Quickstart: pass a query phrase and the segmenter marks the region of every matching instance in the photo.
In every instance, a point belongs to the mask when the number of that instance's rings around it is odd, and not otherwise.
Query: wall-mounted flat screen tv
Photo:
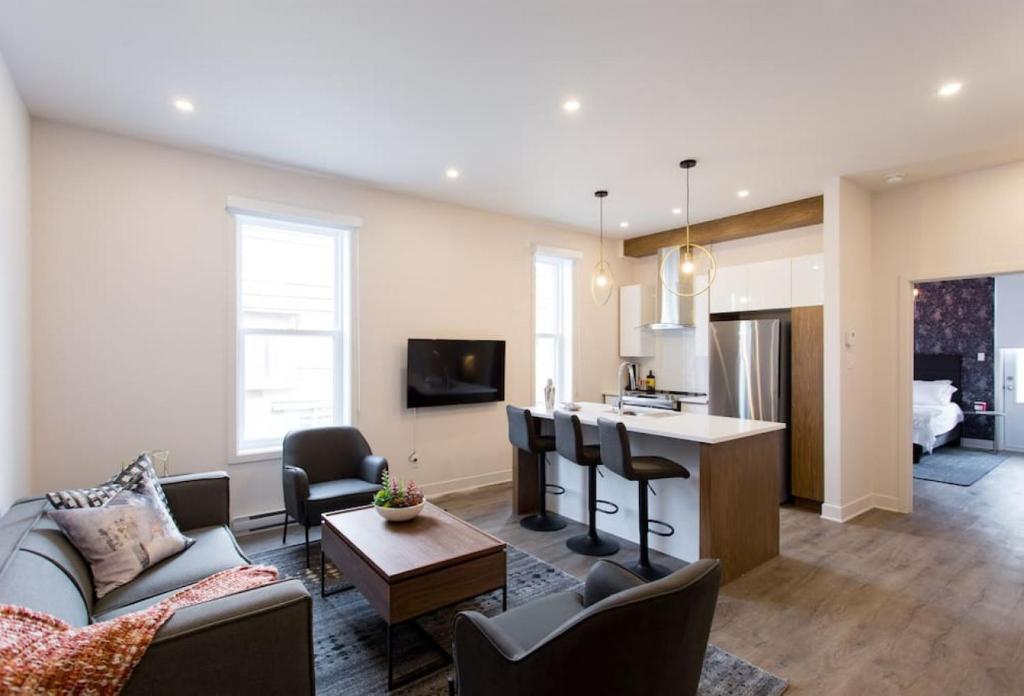
[[[407,354],[407,407],[412,408],[503,401],[505,388],[505,341],[485,340],[409,339]]]

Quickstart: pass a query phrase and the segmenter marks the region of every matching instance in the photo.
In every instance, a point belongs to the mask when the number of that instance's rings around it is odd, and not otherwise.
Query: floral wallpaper
[[[917,284],[915,303],[915,352],[930,354],[959,354],[963,356],[962,369],[961,401],[966,412],[974,401],[986,401],[991,409],[994,399],[994,277]],[[965,419],[963,437],[989,440],[994,439],[994,425],[991,417],[969,416]],[[977,353],[985,353],[985,362],[977,361]]]

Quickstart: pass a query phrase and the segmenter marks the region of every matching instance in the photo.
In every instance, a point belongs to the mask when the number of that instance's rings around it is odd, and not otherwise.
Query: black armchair
[[[309,566],[309,528],[320,524],[323,513],[369,504],[375,493],[382,488],[381,479],[388,466],[386,459],[372,454],[370,447],[358,429],[351,427],[325,427],[287,433],[284,439],[282,456],[285,515],[283,542],[287,537],[289,517],[304,527],[307,567]]]
[[[568,693],[595,694],[696,694],[716,604],[721,572],[718,560],[700,560],[663,578],[649,583],[617,564],[602,559],[590,569],[583,593],[567,592],[551,594],[490,619],[477,612],[462,612],[456,617],[454,642],[455,688],[459,696],[513,696],[520,693],[535,696],[562,696]]]

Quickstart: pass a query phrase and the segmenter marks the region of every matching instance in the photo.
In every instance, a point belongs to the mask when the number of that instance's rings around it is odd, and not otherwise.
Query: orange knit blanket
[[[0,605],[0,694],[118,694],[145,653],[157,632],[178,608],[189,606],[271,583],[277,579],[277,569],[264,566],[239,566],[213,575],[186,588],[147,609],[79,628],[72,627],[55,617],[13,605]]]

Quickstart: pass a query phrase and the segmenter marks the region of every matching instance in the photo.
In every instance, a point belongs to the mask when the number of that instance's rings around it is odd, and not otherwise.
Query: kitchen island
[[[575,414],[580,418],[586,443],[597,443],[597,418],[620,420],[628,431],[633,455],[660,455],[685,466],[692,477],[651,481],[650,517],[671,524],[676,533],[669,537],[650,535],[650,547],[689,563],[700,558],[719,558],[723,567],[723,582],[728,582],[779,554],[779,474],[785,424],[661,410],[635,409],[636,415],[618,415],[610,405],[584,402]],[[620,510],[615,514],[598,514],[598,529],[638,543],[638,486],[601,467],[597,497],[614,503]],[[587,469],[552,453],[548,455],[548,482],[565,488],[564,495],[547,494],[547,509],[579,522],[587,521]],[[513,469],[513,508],[520,515],[538,511],[537,464],[534,455],[515,449]],[[543,434],[553,434],[553,414],[542,406],[529,407]]]

